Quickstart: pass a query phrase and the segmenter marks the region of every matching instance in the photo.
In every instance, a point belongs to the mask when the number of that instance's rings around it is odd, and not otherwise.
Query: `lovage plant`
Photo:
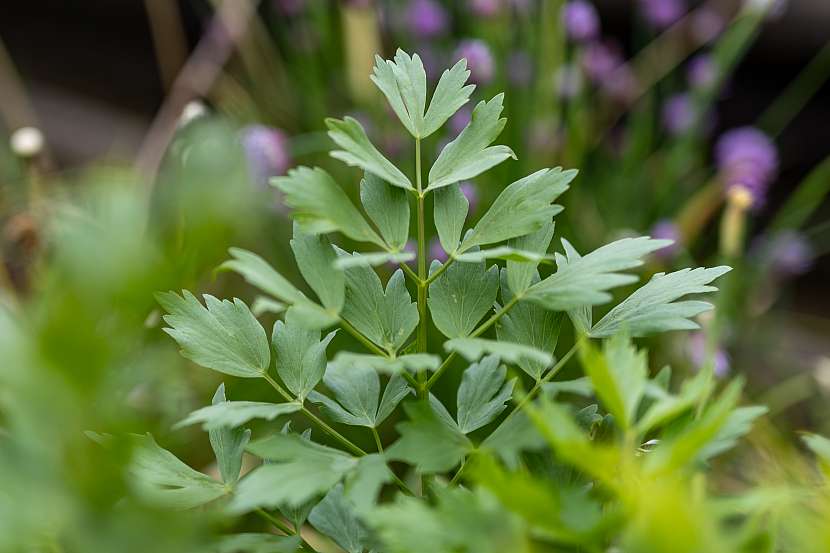
[[[501,95],[477,104],[467,128],[445,146],[426,173],[420,145],[467,102],[473,90],[464,59],[443,73],[429,102],[422,60],[399,51],[393,60],[377,59],[373,79],[414,141],[415,169],[409,174],[383,157],[356,119],[328,120],[329,134],[339,148],[331,156],[363,171],[360,189],[361,211],[325,169],[301,167],[273,181],[293,211],[294,233],[291,245],[300,272],[314,295],[306,294],[255,253],[234,249],[224,268],[237,272],[267,295],[266,306],[283,314],[269,337],[245,302],[204,296],[204,305],[189,292],[160,294],[168,332],[195,363],[231,376],[261,380],[273,389],[274,403],[228,400],[221,386],[210,405],[192,413],[181,424],[200,424],[208,431],[222,481],[193,470],[148,439],[135,465],[141,493],[178,509],[205,505],[232,516],[256,512],[287,535],[231,534],[217,547],[225,551],[312,550],[299,531],[308,524],[349,552],[605,551],[614,546],[627,551],[722,551],[741,546],[754,529],[723,536],[723,522],[734,512],[708,510],[702,471],[712,457],[731,447],[763,409],[737,406],[741,387],[735,382],[718,395],[709,369],[674,387],[668,367],[650,378],[647,357],[630,339],[662,332],[697,328],[693,319],[712,305],[684,297],[716,290],[709,283],[730,270],[726,267],[689,269],[656,275],[594,323],[592,307],[612,301],[611,290],[638,280],[628,272],[668,242],[644,237],[622,239],[583,255],[562,238],[562,252],[548,254],[560,206],[554,203],[576,177],[576,170],[542,169],[507,186],[474,225],[467,229],[468,202],[458,185],[515,156],[508,147],[492,144],[504,126]],[[426,260],[427,200],[446,261]],[[359,351],[328,352],[334,326],[351,335],[364,347]],[[454,395],[437,397],[435,385],[451,371],[463,371]],[[273,431],[253,440],[244,426],[255,417],[273,421]],[[350,427],[363,427],[377,449],[369,451],[348,437]],[[348,253],[330,241],[337,234],[368,246],[366,251]],[[563,381],[562,369],[576,354],[586,376]],[[556,350],[561,328],[574,327],[574,345],[564,353]],[[278,418],[306,419],[311,428],[299,434]],[[241,476],[244,451],[262,461]],[[400,264],[385,284],[374,267]],[[406,252],[411,224],[416,230],[417,254]]]

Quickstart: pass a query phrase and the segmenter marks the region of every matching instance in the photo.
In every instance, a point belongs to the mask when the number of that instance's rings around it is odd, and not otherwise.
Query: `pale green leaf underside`
[[[406,263],[415,259],[415,254],[410,252],[399,252],[395,253],[385,252],[371,252],[342,256],[338,256],[332,265],[334,269],[344,270],[356,267],[373,267],[391,263],[394,264]]]
[[[164,329],[179,344],[183,355],[198,364],[229,375],[250,378],[262,377],[270,362],[270,351],[265,331],[244,303],[238,299],[221,301],[210,295],[204,295],[206,308],[189,292],[183,290],[183,297],[172,292],[156,294],[157,299],[168,314],[163,317],[169,327]]]
[[[301,404],[293,402],[277,404],[261,402],[243,401],[227,401],[202,408],[191,413],[184,419],[175,425],[176,428],[202,423],[203,429],[208,430],[223,428],[235,428],[253,419],[273,420],[280,416],[300,411]]]
[[[249,429],[222,427],[208,430],[209,440],[215,456],[222,480],[227,484],[234,484],[238,479],[241,468],[244,449],[249,441],[251,433]],[[225,394],[224,382],[217,389],[212,400],[212,406],[222,405],[227,402]]]
[[[351,366],[361,364],[368,366],[381,373],[394,374],[406,370],[414,372],[422,370],[434,371],[440,366],[441,360],[437,355],[422,353],[407,354],[391,358],[370,354],[361,354],[341,351],[337,353],[333,363]]]
[[[347,116],[344,120],[326,119],[326,124],[329,129],[329,135],[335,143],[344,150],[331,151],[331,156],[342,161],[348,165],[358,167],[377,176],[392,185],[408,190],[414,189],[411,182],[394,164],[384,157],[370,141],[363,127],[356,119]]]
[[[503,190],[488,210],[462,242],[461,251],[466,251],[473,247],[501,242],[538,231],[551,223],[554,216],[562,211],[562,207],[552,202],[568,189],[570,182],[578,175],[576,170],[563,171],[558,167],[553,169],[543,169],[512,183]]]
[[[591,329],[590,335],[594,337],[604,337],[623,331],[634,338],[654,333],[675,330],[697,329],[698,325],[690,319],[713,308],[711,304],[699,301],[675,301],[687,295],[713,292],[718,289],[708,284],[732,269],[723,266],[712,268],[685,269],[671,273],[654,275],[651,280],[616,306]]]
[[[499,94],[488,102],[481,101],[474,109],[471,121],[458,137],[444,147],[429,172],[427,190],[433,190],[473,178],[509,158],[517,158],[508,146],[488,146],[500,134],[507,120],[499,118],[503,108],[503,94]]]
[[[384,242],[370,226],[342,189],[335,182],[327,172],[319,168],[298,167],[289,171],[287,176],[277,177],[270,181],[285,194],[285,203],[293,209],[293,218],[305,232],[312,234],[320,234],[338,231],[356,241],[373,243],[384,248]]]
[[[532,360],[547,366],[553,363],[552,355],[544,351],[522,344],[478,338],[455,338],[444,343],[445,350],[457,352],[469,361],[476,361],[486,354],[493,354],[505,362],[517,364],[523,359]]]
[[[605,303],[612,299],[607,290],[637,281],[635,276],[621,273],[624,271],[642,265],[644,256],[671,243],[665,240],[656,240],[645,237],[623,239],[601,247],[587,255],[574,259],[570,255],[568,260],[562,255],[557,256],[558,270],[552,275],[533,285],[525,292],[523,299],[533,301],[548,309],[562,311],[584,306]],[[571,247],[564,241],[567,249]]]
[[[231,490],[223,484],[188,466],[169,451],[160,447],[151,435],[135,437],[138,442],[129,470],[132,477],[130,481],[138,495],[157,506],[181,510],[189,509],[209,503],[227,494]]]

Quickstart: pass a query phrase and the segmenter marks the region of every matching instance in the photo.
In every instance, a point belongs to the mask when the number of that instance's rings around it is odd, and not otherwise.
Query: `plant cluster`
[[[712,284],[728,267],[686,269],[653,277],[594,322],[594,307],[612,302],[612,290],[638,281],[630,272],[668,242],[647,237],[624,238],[582,255],[563,238],[563,252],[548,253],[561,207],[554,203],[576,178],[576,170],[542,169],[507,185],[474,225],[467,229],[468,202],[458,185],[516,156],[509,147],[493,144],[504,126],[501,95],[477,104],[465,129],[441,151],[427,173],[422,168],[421,144],[467,102],[473,88],[464,59],[443,73],[429,101],[421,58],[398,51],[393,61],[377,58],[372,78],[415,143],[415,172],[409,176],[375,148],[357,119],[327,120],[330,136],[339,148],[331,156],[364,171],[360,186],[362,212],[324,169],[300,167],[272,181],[293,211],[292,251],[311,295],[291,283],[259,256],[237,248],[224,266],[264,292],[258,307],[282,314],[270,336],[244,302],[204,296],[204,305],[189,292],[159,294],[168,331],[191,361],[229,376],[265,380],[279,399],[272,403],[228,399],[222,385],[209,405],[190,414],[181,425],[200,424],[208,432],[222,480],[195,471],[146,436],[132,465],[139,494],[174,509],[205,508],[232,515],[258,514],[285,534],[230,534],[215,547],[221,551],[309,551],[317,548],[299,534],[307,523],[350,553],[561,551],[771,551],[769,544],[802,545],[800,532],[774,534],[762,521],[775,500],[767,496],[716,504],[706,477],[712,459],[733,446],[765,408],[739,405],[741,383],[735,380],[718,391],[710,365],[686,382],[673,382],[670,367],[651,375],[647,355],[631,339],[663,332],[698,328],[693,319],[713,306],[690,296],[716,291]],[[432,203],[432,221],[448,260],[427,262],[428,200]],[[364,346],[362,351],[340,351],[330,359],[326,349],[337,334],[336,326]],[[817,497],[802,524],[819,529],[830,504],[828,495]],[[437,393],[436,383],[457,368],[462,373],[453,397]],[[253,438],[245,425],[254,419],[275,421],[274,432]],[[370,249],[351,253],[330,242],[335,232]],[[349,427],[362,427],[376,444],[372,452],[357,444]],[[565,353],[557,350],[560,332],[570,324],[575,342]],[[562,379],[570,359],[578,358],[585,376]],[[375,267],[390,263],[401,265],[384,285]],[[810,441],[829,463],[828,441],[811,436]],[[417,253],[406,252],[413,210]],[[262,461],[243,475],[244,452]],[[295,432],[286,417],[311,423],[305,432]]]

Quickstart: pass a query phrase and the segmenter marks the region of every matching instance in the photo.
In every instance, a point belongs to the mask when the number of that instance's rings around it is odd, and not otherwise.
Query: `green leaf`
[[[276,370],[282,380],[290,391],[294,393],[300,402],[312,391],[322,378],[326,368],[326,348],[337,332],[330,332],[324,339],[320,339],[321,334],[319,330],[309,330],[298,324],[288,317],[286,322],[276,321],[272,335],[272,342],[276,356]]]
[[[334,540],[342,549],[349,553],[361,553],[368,548],[369,533],[355,513],[355,507],[344,495],[342,484],[338,484],[329,491],[320,503],[315,506],[309,517],[309,521],[318,531]]]
[[[336,402],[317,392],[312,392],[308,399],[322,405],[324,413],[334,422],[371,428],[379,426],[398,404],[410,391],[404,379],[398,375],[393,375],[386,387],[379,407],[380,383],[376,370],[364,364],[348,364],[335,362],[328,365],[323,383],[335,394]]]
[[[652,474],[670,474],[693,462],[698,461],[708,445],[719,437],[730,419],[740,398],[742,384],[741,380],[733,380],[715,401],[711,403],[700,417],[683,428],[681,432],[670,439],[662,441],[658,447],[650,453],[646,461],[646,470]]]
[[[234,259],[226,261],[220,266],[219,270],[231,270],[243,276],[247,282],[255,286],[276,298],[290,304],[305,302],[309,302],[308,298],[292,284],[275,270],[270,264],[261,257],[244,249],[236,248],[230,248],[229,252]]]
[[[416,54],[411,57],[399,48],[393,61],[383,60],[380,56],[376,56],[375,61],[374,73],[370,78],[386,97],[401,122],[413,137],[422,137],[423,122],[424,112],[426,108],[426,75],[420,57]]]
[[[396,253],[382,252],[360,253],[355,253],[351,255],[342,255],[337,257],[332,266],[338,270],[344,270],[356,267],[370,267],[382,265],[389,263],[394,264],[404,263],[415,259],[415,254],[410,252],[402,252]]]
[[[768,229],[774,233],[798,229],[808,221],[813,213],[821,206],[824,199],[830,192],[830,156],[817,165],[789,196],[785,204],[778,211]]]
[[[749,433],[754,422],[758,418],[766,414],[769,409],[765,406],[747,406],[734,409],[728,416],[723,425],[712,440],[703,448],[699,455],[700,460],[708,460],[727,451],[735,446],[740,438]]]
[[[549,225],[554,216],[562,211],[563,207],[551,203],[569,188],[569,183],[578,175],[576,170],[563,171],[558,167],[554,169],[543,169],[512,183],[505,188],[463,241],[460,250],[465,251],[475,246],[491,244],[537,232]]]
[[[510,239],[508,246],[513,249],[525,252],[532,252],[545,258],[555,230],[555,225],[553,221],[548,221],[537,231],[521,236]],[[531,259],[527,261],[521,260],[508,260],[506,265],[507,283],[513,294],[521,294],[529,287],[537,273],[538,261]]]
[[[585,372],[590,378],[597,395],[611,414],[615,417],[615,421],[625,430],[633,424],[634,415],[644,393],[647,379],[647,359],[645,351],[638,351],[628,338],[623,335],[618,335],[604,342],[602,352],[597,349],[588,341],[584,341],[580,349],[580,355]]]
[[[225,428],[235,428],[253,419],[258,418],[268,420],[273,420],[280,416],[296,412],[301,409],[301,403],[291,402],[277,404],[261,402],[243,401],[226,401],[199,409],[189,414],[186,418],[174,426],[178,428],[201,423],[204,430],[211,430]]]
[[[543,449],[546,444],[540,433],[530,421],[524,411],[514,411],[479,445],[479,450],[487,450],[500,457],[509,468],[516,469],[521,463],[521,453],[525,451],[537,451]]]
[[[361,124],[356,119],[347,116],[342,120],[327,118],[325,122],[329,130],[328,134],[336,144],[344,149],[332,151],[331,156],[342,161],[348,165],[358,167],[380,178],[392,185],[408,190],[414,190],[410,180],[391,162],[381,154],[371,142]]]
[[[458,184],[451,184],[446,187],[436,190],[434,196],[434,220],[439,239],[443,249],[450,254],[454,253],[458,246],[468,212],[469,202],[462,192]]]
[[[448,425],[444,417],[440,417],[429,403],[424,401],[404,403],[404,408],[410,420],[398,424],[396,428],[400,435],[400,439],[387,449],[386,458],[403,461],[414,465],[420,473],[432,473],[445,472],[455,467],[472,448],[472,444],[459,428]]]
[[[232,486],[238,479],[241,468],[243,452],[250,439],[251,431],[248,429],[221,427],[219,428],[208,429],[210,443],[215,455],[223,482]],[[225,393],[224,382],[217,389],[212,400],[212,406],[221,406],[227,404]]]
[[[805,444],[817,457],[825,473],[830,475],[830,440],[823,436],[816,434],[808,433],[801,436]]]
[[[223,484],[189,467],[170,452],[160,447],[150,434],[143,436],[136,436],[137,446],[134,451],[129,470],[132,476],[130,480],[137,494],[153,504],[172,509],[185,510],[206,504],[227,494],[231,490]]]
[[[483,261],[487,259],[499,259],[523,263],[535,268],[541,262],[552,263],[553,256],[540,254],[530,251],[520,250],[507,246],[501,246],[483,250],[468,251],[462,254],[454,254],[455,260],[474,263]]]
[[[259,256],[248,251],[231,247],[230,252],[235,259],[224,262],[219,270],[232,270],[240,274],[249,283],[259,288],[277,298],[293,306],[294,317],[299,320],[308,328],[324,328],[336,323],[338,319],[319,305],[310,300]],[[280,303],[274,302],[263,307],[280,312],[284,307]],[[261,301],[254,303],[254,314],[262,310],[263,306]]]
[[[437,86],[428,110],[424,113],[426,106],[426,75],[422,62],[417,54],[410,56],[399,49],[396,54],[394,61],[388,61],[376,56],[374,73],[370,78],[384,94],[401,122],[414,138],[425,138],[437,130],[465,103],[476,86],[464,85],[470,73],[466,68],[466,60],[460,60],[450,69],[444,71]]]
[[[319,168],[298,167],[289,171],[288,175],[274,178],[271,182],[285,194],[285,203],[294,209],[293,218],[305,232],[312,234],[320,234],[338,231],[356,241],[373,243],[384,248],[384,242],[372,229],[348,197],[327,172]]]
[[[391,482],[394,476],[386,463],[384,456],[380,454],[369,454],[359,458],[355,469],[346,475],[344,480],[345,486],[345,496],[358,514],[363,515],[369,512],[376,506],[379,494],[384,484]]]
[[[697,329],[700,325],[689,319],[713,308],[711,304],[699,301],[675,301],[685,296],[716,291],[709,283],[731,270],[731,268],[723,266],[709,269],[704,268],[686,269],[667,274],[659,273],[653,276],[651,280],[615,307],[592,328],[590,335],[594,337],[605,337],[623,331],[634,338],[654,333],[675,330]]]
[[[249,452],[270,462],[255,469],[240,481],[236,489],[234,497],[229,506],[230,511],[239,514],[261,507],[276,508],[282,505],[299,506],[311,499],[327,492],[341,480],[345,474],[356,466],[357,460],[340,451],[314,443],[309,440],[294,434],[275,434],[267,438],[253,442],[248,447]]]
[[[388,281],[385,292],[377,273],[370,267],[359,266],[346,269],[346,302],[341,316],[366,337],[380,347],[392,353],[402,346],[417,326],[419,319],[417,305],[412,301],[405,284],[405,278],[401,270],[397,270]]]
[[[563,240],[568,257],[557,254],[558,271],[528,289],[523,298],[537,303],[550,310],[563,311],[608,302],[613,298],[606,290],[637,281],[637,277],[620,272],[642,265],[642,257],[669,244],[672,242],[641,237],[623,239],[601,247],[585,256],[579,256],[567,241]]]
[[[409,201],[406,192],[398,187],[391,186],[382,179],[371,173],[366,172],[361,182],[360,189],[360,198],[365,211],[380,231],[381,235],[392,248],[396,250],[402,249],[408,240],[410,215]]]
[[[498,267],[493,266],[486,270],[484,262],[476,263],[456,262],[447,268],[429,287],[428,304],[433,322],[440,332],[449,338],[466,337],[473,331],[481,320],[492,308],[497,296],[499,284]],[[437,271],[441,266],[440,262],[434,260],[429,273]]]
[[[509,312],[502,316],[496,324],[497,337],[501,341],[522,344],[547,353],[553,358],[558,340],[563,314],[547,310],[540,306],[529,302],[518,302]],[[520,357],[517,362],[520,368],[533,378],[539,380],[544,372],[549,366],[536,359],[527,357]],[[513,295],[507,283],[510,275],[510,270],[509,266],[501,271],[501,282],[502,302],[506,304],[512,300]],[[534,269],[531,282],[538,282],[540,277]]]
[[[462,433],[467,434],[488,424],[506,408],[506,402],[510,399],[516,379],[505,382],[506,368],[500,364],[497,356],[491,355],[471,365],[465,370],[457,394],[457,422]]]
[[[456,338],[443,343],[446,351],[456,351],[469,361],[476,361],[486,354],[492,354],[497,356],[502,360],[509,363],[518,364],[524,359],[534,361],[549,366],[554,362],[551,355],[543,351],[522,344],[478,338]]]
[[[473,178],[509,158],[517,159],[510,147],[501,145],[488,147],[502,131],[507,120],[499,117],[503,109],[503,94],[499,94],[488,102],[481,101],[474,109],[471,121],[458,137],[445,146],[430,170],[428,179],[429,183],[427,190],[433,190]]]
[[[475,89],[475,85],[465,85],[470,73],[467,67],[467,59],[461,59],[450,69],[444,71],[441,76],[437,85],[426,114],[421,137],[427,137],[436,131],[454,114],[464,105],[468,102],[470,96]]]
[[[229,375],[250,378],[261,377],[270,364],[270,352],[265,331],[244,303],[238,299],[221,301],[210,295],[204,295],[206,308],[189,292],[183,290],[183,297],[172,292],[156,294],[156,298],[168,314],[162,318],[170,327],[164,329],[181,347],[182,355],[200,365]]]
[[[296,536],[279,536],[271,534],[259,533],[243,533],[231,535],[222,536],[214,546],[208,550],[211,553],[296,553],[300,545],[300,538]]]
[[[684,382],[678,395],[672,395],[660,388],[660,394],[648,408],[638,422],[637,427],[639,433],[644,435],[652,430],[669,422],[695,406],[709,396],[714,385],[711,372],[705,371],[700,371],[694,377]],[[654,391],[653,387],[647,387],[646,392]]]
[[[398,373],[405,370],[416,372],[421,370],[434,371],[440,366],[441,360],[439,356],[423,353],[408,354],[390,358],[369,354],[362,354],[341,351],[337,353],[333,363],[343,365],[347,368],[358,365],[363,365],[371,368],[378,372],[392,374]]]
[[[251,308],[253,314],[258,317],[266,313],[279,314],[286,310],[286,305],[282,303],[265,296],[256,296]]]
[[[307,234],[303,232],[298,224],[294,222],[293,233],[293,238],[290,242],[298,267],[303,277],[316,294],[325,308],[335,315],[339,313],[343,306],[345,295],[345,278],[343,272],[338,270],[333,270],[332,266],[337,256],[331,244],[326,236]]]

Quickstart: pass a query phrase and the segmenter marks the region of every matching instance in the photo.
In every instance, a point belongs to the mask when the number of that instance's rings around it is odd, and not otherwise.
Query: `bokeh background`
[[[323,165],[356,197],[357,175],[331,162],[323,117],[350,115],[361,121],[381,151],[404,167],[412,167],[412,149],[369,79],[374,53],[390,58],[398,46],[421,55],[433,86],[442,69],[467,56],[475,84],[474,103],[505,90],[507,126],[499,141],[514,148],[520,158],[464,186],[472,205],[485,206],[508,183],[538,168],[560,164],[581,169],[556,229],[583,252],[626,234],[645,233],[677,238],[679,246],[652,258],[644,275],[680,267],[728,263],[736,268],[723,284],[716,317],[701,321],[702,331],[652,342],[656,369],[664,362],[690,374],[711,360],[722,374],[746,378],[748,401],[769,405],[775,437],[802,430],[830,433],[830,223],[830,3],[822,0],[585,0],[340,0],[68,0],[4,3],[0,10],[0,199],[3,309],[0,313],[0,412],[0,490],[0,550],[16,551],[15,535],[33,536],[43,550],[54,550],[49,529],[68,528],[67,551],[181,550],[213,522],[143,509],[111,510],[130,486],[123,470],[128,448],[104,454],[82,431],[114,434],[149,431],[193,466],[211,470],[207,438],[196,430],[171,431],[172,424],[209,399],[219,380],[182,360],[160,328],[153,292],[181,288],[254,302],[254,292],[236,278],[216,271],[231,244],[257,251],[288,276],[297,274],[287,243],[291,228],[287,212],[267,180],[297,165]],[[424,144],[428,160],[467,123],[461,113],[444,133]],[[233,381],[226,383],[233,396],[267,400],[268,391]],[[38,128],[35,138],[15,145],[16,130]],[[33,496],[51,498],[45,511]],[[332,347],[352,346],[342,335]],[[743,206],[737,188],[751,193]],[[781,437],[782,449],[800,447]]]

